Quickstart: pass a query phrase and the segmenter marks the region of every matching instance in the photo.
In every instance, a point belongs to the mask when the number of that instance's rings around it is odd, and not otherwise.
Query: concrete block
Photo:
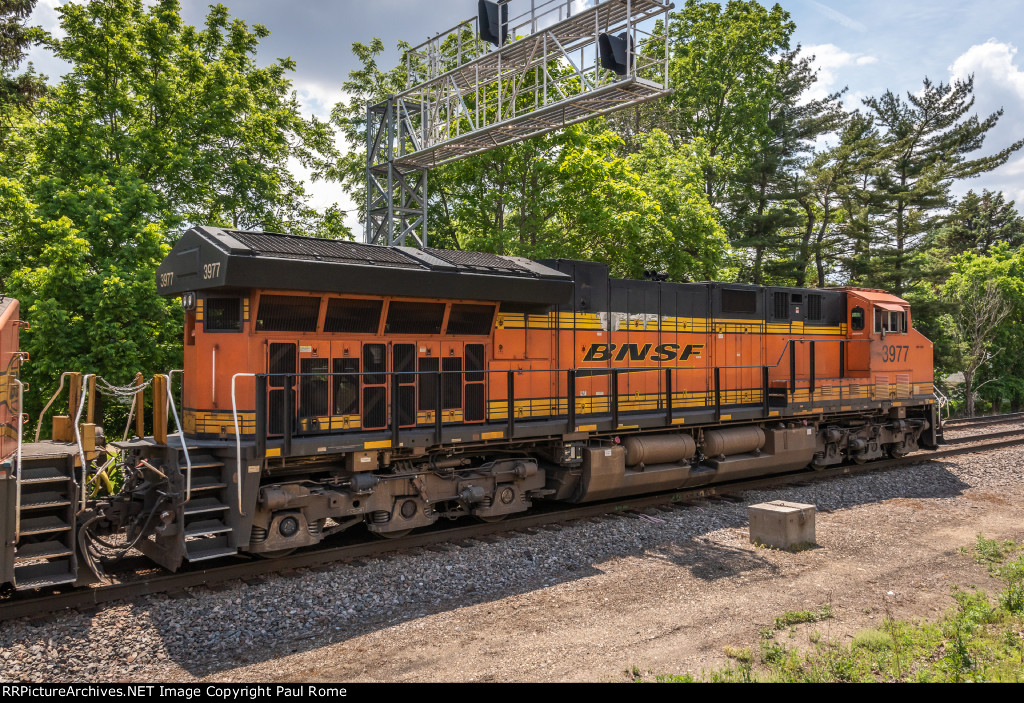
[[[782,549],[815,545],[815,506],[784,501],[773,501],[750,506],[748,510],[750,542],[755,544]]]

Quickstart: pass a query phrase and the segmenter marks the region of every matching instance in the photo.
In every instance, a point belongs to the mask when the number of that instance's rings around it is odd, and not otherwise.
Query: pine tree
[[[968,251],[987,254],[993,245],[1003,242],[1016,249],[1024,243],[1024,220],[1015,209],[1013,201],[1007,202],[1002,192],[993,192],[986,189],[979,196],[972,189],[959,201],[946,226],[936,237],[936,244],[947,258]]]
[[[876,170],[873,186],[882,210],[873,222],[883,235],[881,245],[872,260],[871,282],[900,295],[920,277],[919,245],[927,233],[937,230],[946,221],[951,203],[950,186],[956,180],[977,176],[1004,164],[1014,152],[1024,147],[1024,138],[991,155],[974,158],[969,156],[982,148],[987,133],[995,126],[1002,114],[1001,109],[982,120],[969,114],[974,103],[972,77],[966,80],[935,84],[926,78],[919,94],[908,93],[906,102],[889,90],[880,98],[871,98],[863,101],[884,133],[885,153]]]
[[[816,100],[805,101],[804,97],[817,79],[812,67],[814,56],[799,56],[799,48],[780,57],[777,63],[773,95],[768,112],[767,129],[733,181],[730,205],[735,247],[752,250],[748,271],[740,270],[740,279],[759,284],[767,282],[805,285],[812,252],[812,239],[818,213],[813,194],[813,185],[805,175],[816,140],[840,127],[844,117],[838,92]]]
[[[17,118],[18,113],[37,99],[45,92],[45,77],[36,74],[30,64],[26,71],[16,76],[15,72],[23,61],[27,48],[32,41],[32,31],[24,24],[32,12],[37,0],[0,0],[0,147],[4,147],[13,123]]]

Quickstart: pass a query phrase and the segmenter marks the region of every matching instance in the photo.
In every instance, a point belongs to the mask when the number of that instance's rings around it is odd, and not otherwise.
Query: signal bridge
[[[407,89],[367,109],[367,243],[427,246],[427,170],[668,94],[668,45],[664,34],[672,4],[664,0],[605,0],[579,10],[580,0],[479,0],[477,17],[461,23],[406,52]],[[509,19],[511,5],[524,9]]]

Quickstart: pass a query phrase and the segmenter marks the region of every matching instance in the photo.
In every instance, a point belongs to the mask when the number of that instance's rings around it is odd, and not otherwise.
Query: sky
[[[993,153],[1024,137],[1024,56],[1017,53],[1024,38],[1024,1],[1020,0],[827,0],[785,0],[779,3],[797,25],[793,41],[815,57],[819,80],[816,88],[821,94],[847,88],[844,101],[849,109],[861,107],[861,99],[891,91],[903,95],[920,90],[924,77],[940,83],[975,76],[975,111],[983,118],[1002,108],[1005,113],[979,153]],[[272,32],[260,45],[258,61],[267,65],[279,57],[290,57],[298,63],[292,81],[305,112],[326,119],[334,103],[343,98],[340,86],[357,63],[351,51],[351,43],[379,37],[390,50],[381,65],[391,65],[400,58],[393,48],[400,39],[416,44],[476,14],[476,0],[222,0],[237,18],[266,26]],[[1002,190],[1024,212],[1024,149],[997,171],[959,184],[955,191],[958,196],[970,189]],[[323,207],[337,201],[346,210],[354,206],[337,184],[307,184],[314,206]],[[68,0],[39,0],[31,21],[50,31],[59,31],[58,8]],[[37,69],[55,80],[66,68],[39,48],[29,54]],[[202,25],[209,3],[205,0],[181,0],[183,18],[190,24]],[[361,231],[354,211],[346,220],[356,233]]]

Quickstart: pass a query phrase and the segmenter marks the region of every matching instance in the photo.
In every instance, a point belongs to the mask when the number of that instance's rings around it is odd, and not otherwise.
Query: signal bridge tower
[[[367,108],[367,182],[366,243],[394,246],[427,246],[427,172],[432,168],[571,125],[668,94],[668,13],[675,5],[665,0],[478,0],[478,14],[405,53],[406,90]]]

